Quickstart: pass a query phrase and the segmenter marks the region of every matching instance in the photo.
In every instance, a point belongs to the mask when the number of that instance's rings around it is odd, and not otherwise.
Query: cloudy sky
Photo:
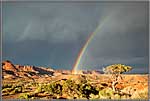
[[[108,65],[116,63],[120,63],[125,64],[132,65],[134,68],[133,72],[144,73],[148,72],[148,4],[141,2],[76,2],[14,2],[3,3],[3,60],[7,59],[12,61],[15,64],[42,66],[57,68],[62,69],[71,69],[75,61],[80,50],[85,43],[90,33],[94,32],[101,23],[104,23],[101,29],[98,30],[93,38],[89,44],[81,60],[79,69],[101,69],[104,65]],[[104,22],[103,22],[106,17],[110,17]]]

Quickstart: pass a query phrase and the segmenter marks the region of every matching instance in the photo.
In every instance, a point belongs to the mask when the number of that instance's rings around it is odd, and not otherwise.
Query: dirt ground
[[[33,79],[34,78],[24,78],[8,79],[3,79],[2,82],[3,86],[5,84],[16,84],[21,83],[25,85],[26,83],[26,85],[34,81],[34,82],[39,83],[50,83],[52,81],[58,81],[67,79],[71,79],[77,81],[81,79],[81,77],[83,77],[84,76],[86,80],[88,80],[89,83],[93,85],[96,85],[104,83],[108,85],[106,86],[111,86],[111,80],[110,75],[103,74],[95,75],[90,74],[80,75],[75,75],[69,74],[71,75],[65,75],[51,76],[41,77]],[[135,91],[139,92],[140,91],[144,91],[144,89],[147,93],[148,91],[148,75],[144,74],[146,75],[134,74],[126,74],[122,75],[122,77],[123,78],[120,82],[120,83],[116,85],[116,88],[121,89],[122,89],[122,92],[127,93],[134,93]],[[5,99],[18,99],[18,96],[22,93],[14,93],[16,94],[3,95],[2,98]],[[37,88],[31,87],[29,91],[26,92],[31,92],[35,90]],[[133,90],[130,89],[132,88]]]

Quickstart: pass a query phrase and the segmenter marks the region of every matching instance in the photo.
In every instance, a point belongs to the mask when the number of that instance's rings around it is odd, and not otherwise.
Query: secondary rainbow
[[[104,24],[110,16],[106,16],[108,17],[104,18],[103,22],[99,24],[95,31],[94,32],[90,34],[86,41],[84,45],[79,52],[79,53],[75,62],[73,66],[72,72],[73,74],[77,74],[77,70],[83,55],[89,44],[93,38],[95,34],[99,31],[100,31],[100,30],[103,26]]]

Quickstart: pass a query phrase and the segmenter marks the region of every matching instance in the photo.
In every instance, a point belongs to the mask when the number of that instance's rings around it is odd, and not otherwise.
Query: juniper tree
[[[112,87],[113,91],[116,91],[115,86],[117,84],[118,84],[120,79],[122,79],[121,73],[122,75],[122,73],[130,71],[132,68],[133,67],[123,65],[121,64],[116,64],[108,66],[105,68],[103,68],[104,73],[107,74],[111,74],[112,83]]]

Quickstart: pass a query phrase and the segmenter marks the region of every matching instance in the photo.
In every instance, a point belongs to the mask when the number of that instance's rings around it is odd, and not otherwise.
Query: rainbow
[[[79,52],[79,53],[73,66],[72,73],[73,74],[77,74],[77,70],[83,55],[89,44],[93,38],[96,33],[102,28],[104,24],[110,16],[109,16],[105,17],[105,18],[102,23],[100,23],[94,32],[90,34],[86,41],[84,45]]]

